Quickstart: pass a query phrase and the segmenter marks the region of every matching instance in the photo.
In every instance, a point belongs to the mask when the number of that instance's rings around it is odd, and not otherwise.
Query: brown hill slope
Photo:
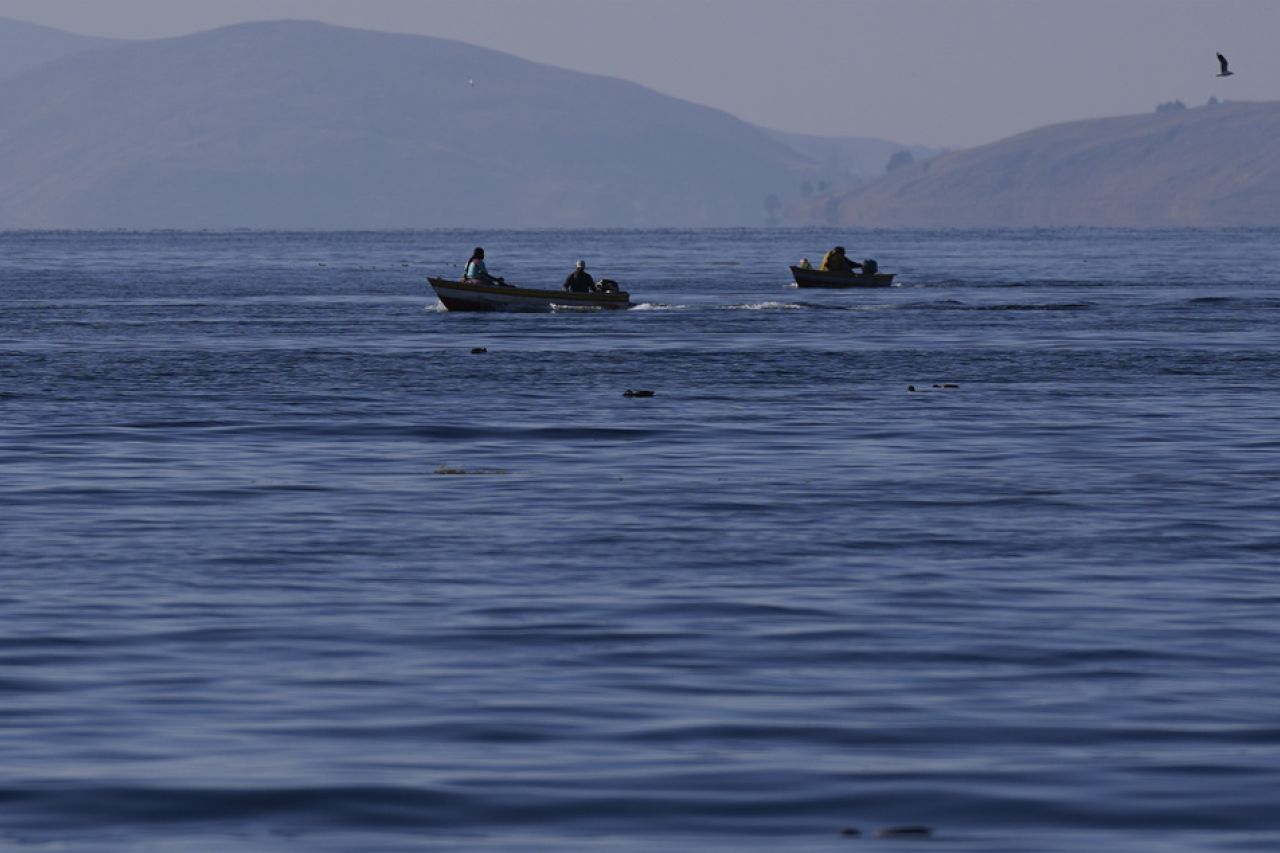
[[[1280,102],[1217,104],[1189,110],[1075,122],[1042,128],[981,147],[946,154],[845,194],[816,201],[795,212],[800,221],[866,227],[1040,227],[1093,226],[1141,228],[1280,225]]]

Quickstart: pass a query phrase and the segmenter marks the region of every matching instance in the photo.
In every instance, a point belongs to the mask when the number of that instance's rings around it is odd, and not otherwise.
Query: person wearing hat
[[[578,293],[588,293],[593,291],[595,283],[591,275],[586,272],[586,263],[582,260],[578,260],[575,269],[566,279],[563,286],[566,291]]]
[[[862,265],[847,258],[844,246],[837,246],[825,255],[821,267],[821,271],[831,271],[852,274],[854,268],[861,269]]]

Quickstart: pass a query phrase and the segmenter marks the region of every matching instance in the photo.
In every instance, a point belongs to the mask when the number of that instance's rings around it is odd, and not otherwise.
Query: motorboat
[[[869,273],[858,272],[849,273],[791,266],[791,270],[797,287],[804,288],[871,288],[891,286],[896,274],[879,272]]]
[[[618,290],[599,290],[588,292],[572,292],[561,289],[549,290],[520,287],[494,282],[484,282],[473,280],[449,280],[429,276],[428,281],[445,308],[450,311],[542,312],[565,308],[589,308],[610,309],[627,308],[631,306],[629,293]]]

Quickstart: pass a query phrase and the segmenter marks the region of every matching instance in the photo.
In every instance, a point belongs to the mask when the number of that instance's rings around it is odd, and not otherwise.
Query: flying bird
[[[468,79],[468,82],[469,86],[474,87],[475,84],[474,79]]]
[[[1222,77],[1232,76],[1234,74],[1229,70],[1228,61],[1224,55],[1220,53],[1217,53],[1217,58],[1220,65],[1220,73],[1215,76]]]

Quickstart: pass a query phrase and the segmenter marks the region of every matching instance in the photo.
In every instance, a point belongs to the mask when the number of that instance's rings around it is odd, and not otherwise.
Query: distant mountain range
[[[904,151],[911,155],[910,160],[914,162],[924,162],[940,153],[938,149],[915,145],[907,145],[883,139],[860,137],[831,137],[767,130],[772,138],[799,152],[818,166],[818,173],[826,177],[861,183],[884,176],[890,161]]]
[[[0,79],[6,78],[58,59],[119,43],[114,40],[76,35],[45,27],[9,19],[0,18]]]
[[[785,203],[800,201],[805,184],[850,185],[849,173],[836,165],[828,176],[821,161],[726,113],[672,98],[625,81],[562,70],[456,41],[346,29],[308,22],[282,21],[240,25],[180,38],[128,43],[63,42],[63,55],[0,79],[0,227],[201,227],[314,228],[622,226],[706,226],[760,224]]]
[[[943,153],[871,138],[828,138],[757,128],[719,110],[672,98],[623,80],[572,72],[451,40],[355,30],[295,20],[247,24],[171,39],[124,42],[82,37],[0,18],[0,228],[150,228],[705,227],[781,223],[880,227],[1187,226],[1280,224],[1280,104],[1229,104],[1056,125],[969,150]]]
[[[1280,225],[1280,103],[1213,103],[1194,109],[1166,109],[1146,115],[1072,122],[1046,127],[973,149],[953,152],[899,170],[871,184],[806,203],[790,211],[796,221],[834,225],[884,227],[1035,227],[1102,226],[1135,228]]]

